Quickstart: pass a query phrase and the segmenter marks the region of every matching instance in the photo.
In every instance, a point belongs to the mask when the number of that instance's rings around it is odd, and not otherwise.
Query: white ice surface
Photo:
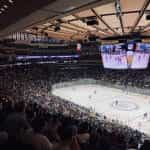
[[[131,93],[117,89],[113,88],[105,87],[105,86],[89,84],[90,85],[74,85],[67,87],[58,88],[53,90],[52,93],[57,96],[58,96],[67,100],[83,106],[89,108],[91,107],[94,108],[96,112],[103,114],[108,118],[112,120],[112,119],[116,119],[123,124],[125,124],[135,129],[137,129],[149,135],[150,135],[150,96],[135,94],[136,93]],[[115,108],[111,106],[116,100],[120,103],[122,108],[130,108],[132,104],[139,107],[136,109],[132,109],[128,111],[123,109],[117,109],[117,105]],[[148,115],[147,119],[143,117],[143,114],[147,111]],[[95,91],[97,92],[95,94],[94,90]],[[123,103],[125,102],[126,104]]]

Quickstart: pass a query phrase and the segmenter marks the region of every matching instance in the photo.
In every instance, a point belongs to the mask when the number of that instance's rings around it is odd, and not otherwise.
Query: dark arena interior
[[[0,150],[150,150],[150,62],[150,0],[0,0]]]

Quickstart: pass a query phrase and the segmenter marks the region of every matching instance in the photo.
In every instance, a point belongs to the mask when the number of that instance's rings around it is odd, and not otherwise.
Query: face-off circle
[[[113,107],[115,109],[122,111],[133,111],[139,109],[139,106],[135,103],[128,101],[114,101],[111,103],[111,107]]]

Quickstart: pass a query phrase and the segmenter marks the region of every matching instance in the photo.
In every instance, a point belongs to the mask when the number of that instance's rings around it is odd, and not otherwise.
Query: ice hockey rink
[[[71,85],[69,86],[56,88],[51,91],[55,95],[65,99],[74,103],[85,107],[88,108],[92,107],[97,113],[105,115],[108,119],[112,120],[113,119],[117,120],[122,124],[124,124],[141,131],[149,135],[150,135],[150,96],[145,95],[141,95],[133,93],[120,90],[121,89],[112,88],[100,85],[95,84],[84,84],[86,85],[80,84],[78,85],[74,84],[76,85]],[[148,113],[146,114],[144,118],[144,113]]]

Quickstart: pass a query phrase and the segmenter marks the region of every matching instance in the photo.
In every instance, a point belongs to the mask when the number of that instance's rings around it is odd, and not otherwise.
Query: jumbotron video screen
[[[150,43],[127,43],[129,44],[124,43],[121,43],[117,44],[113,44],[101,45],[100,48],[102,60],[104,68],[113,69],[145,69],[148,67],[150,54]]]

